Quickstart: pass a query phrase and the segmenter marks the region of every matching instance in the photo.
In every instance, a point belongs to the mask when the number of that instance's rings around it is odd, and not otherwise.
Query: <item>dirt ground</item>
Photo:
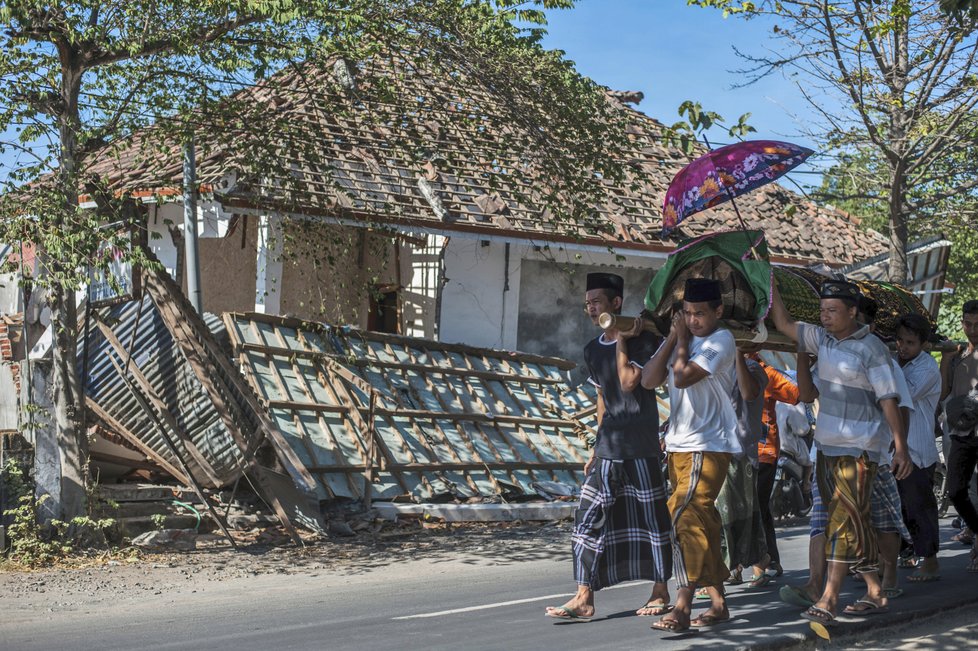
[[[28,571],[7,567],[0,570],[0,613],[7,608],[57,612],[116,598],[121,594],[144,593],[159,595],[178,590],[195,592],[194,586],[242,577],[266,574],[293,574],[325,569],[355,575],[403,560],[442,559],[456,557],[463,552],[467,555],[505,559],[527,559],[569,555],[571,522],[561,522],[472,525],[457,525],[410,523],[372,533],[366,532],[350,537],[311,540],[302,548],[286,543],[284,537],[272,531],[242,536],[239,552],[232,550],[226,539],[210,534],[200,535],[196,551],[170,553],[126,552],[72,558],[56,568]]]

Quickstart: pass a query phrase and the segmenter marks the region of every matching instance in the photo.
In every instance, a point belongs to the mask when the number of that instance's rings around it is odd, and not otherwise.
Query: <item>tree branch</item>
[[[93,68],[125,60],[134,60],[162,53],[173,49],[176,40],[175,36],[171,35],[144,42],[138,50],[133,51],[126,48],[89,53],[84,59],[84,68]],[[263,21],[266,17],[258,15],[248,15],[231,19],[221,24],[205,26],[183,35],[188,42],[199,43],[210,43],[238,28]]]

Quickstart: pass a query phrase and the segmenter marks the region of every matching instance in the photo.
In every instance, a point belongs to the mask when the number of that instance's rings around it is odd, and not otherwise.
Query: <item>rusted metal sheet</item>
[[[508,499],[537,495],[538,482],[556,482],[576,488],[583,479],[582,467],[588,455],[581,435],[594,400],[582,389],[567,384],[566,371],[574,365],[568,361],[363,331],[258,314],[224,314],[224,319],[237,362],[275,425],[317,481],[320,499],[389,499],[409,495],[418,500],[499,496]]]

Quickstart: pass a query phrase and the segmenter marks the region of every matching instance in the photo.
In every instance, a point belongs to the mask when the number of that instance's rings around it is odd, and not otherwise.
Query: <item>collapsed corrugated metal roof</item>
[[[121,435],[139,433],[133,442],[145,453],[157,460],[174,476],[188,482],[174,453],[149,415],[141,407],[118,370],[120,366],[134,375],[138,373],[154,388],[181,435],[174,440],[181,455],[186,459],[191,473],[204,487],[213,488],[224,486],[241,476],[244,465],[243,453],[236,444],[227,424],[215,408],[209,395],[183,356],[148,295],[140,301],[125,303],[103,309],[98,317],[101,327],[93,330],[87,342],[88,372],[85,377],[85,392],[91,410]],[[204,318],[210,330],[219,336],[225,328],[218,317],[208,314]],[[113,337],[125,346],[122,351],[116,350],[108,340]],[[84,346],[78,348],[84,356]]]
[[[317,482],[321,499],[362,498],[394,499],[409,494],[417,500],[502,496],[508,499],[547,493],[547,481],[577,489],[583,478],[582,467],[588,455],[580,433],[581,422],[576,416],[594,405],[585,391],[568,385],[565,371],[574,365],[563,360],[363,331],[258,314],[225,314],[224,318],[236,359],[276,426]]]
[[[87,368],[85,389],[87,409],[100,424],[123,437],[181,481],[194,486],[206,502],[203,489],[227,486],[247,472],[297,542],[292,519],[318,531],[322,518],[314,498],[315,482],[256,402],[254,394],[232,364],[227,351],[214,337],[224,328],[216,317],[198,317],[168,273],[160,270],[142,270],[142,283],[147,295],[140,301],[92,311],[95,333],[79,344],[79,366]]]

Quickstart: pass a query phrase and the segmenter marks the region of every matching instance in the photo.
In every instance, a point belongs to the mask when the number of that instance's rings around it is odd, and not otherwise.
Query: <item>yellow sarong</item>
[[[715,452],[671,452],[669,456],[669,477],[673,492],[668,501],[669,510],[672,516],[674,537],[674,576],[679,587],[710,586],[721,586],[730,573],[723,560],[721,542],[722,524],[715,503],[726,478],[731,454]]]

